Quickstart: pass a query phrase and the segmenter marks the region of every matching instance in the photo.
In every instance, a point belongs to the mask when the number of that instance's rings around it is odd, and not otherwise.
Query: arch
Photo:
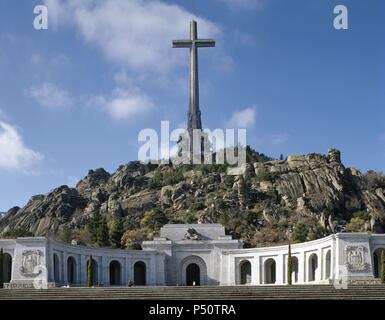
[[[264,264],[264,283],[267,284],[274,284],[276,281],[276,263],[274,259],[272,258],[270,258],[266,260]]]
[[[113,260],[112,262],[111,260],[109,267],[110,285],[121,285],[121,264],[117,260]]]
[[[67,260],[67,280],[69,284],[76,284],[77,282],[77,265],[76,261],[74,257],[70,256]]]
[[[297,257],[296,256],[292,256],[292,283],[296,283],[298,282],[298,278],[299,262]]]
[[[11,281],[12,277],[12,256],[8,253],[4,253],[3,256],[3,281],[4,283],[8,283]]]
[[[59,283],[60,281],[60,277],[59,266],[60,266],[59,262],[59,258],[57,254],[55,252],[53,255],[53,263],[54,277],[54,281],[55,283]]]
[[[134,284],[137,285],[142,286],[146,285],[146,264],[142,261],[137,261],[134,265]]]
[[[98,284],[98,264],[96,260],[94,259],[92,259],[93,263],[93,267],[92,265],[93,271],[93,283],[94,285]],[[87,275],[87,280],[88,278],[88,271],[89,261],[87,258],[87,267],[86,265],[87,271],[86,270]]]
[[[194,269],[195,267],[195,275],[196,277],[197,271],[197,270],[195,266],[188,267],[193,264],[195,264],[199,269],[199,281],[195,278],[195,284],[204,285],[208,284],[207,283],[207,267],[205,262],[201,257],[197,256],[188,256],[181,261],[179,271],[179,283],[183,285],[186,285],[188,280],[190,281],[194,281],[187,277],[187,272],[188,270],[190,275]]]
[[[376,278],[380,278],[381,276],[381,254],[384,249],[385,252],[385,248],[381,247],[380,247],[376,249],[375,250],[373,253],[373,269],[374,277]]]
[[[251,264],[249,260],[242,260],[240,264],[240,284],[242,285],[251,284],[252,280],[251,265]]]
[[[316,279],[317,272],[318,266],[318,257],[316,253],[314,253],[310,255],[308,263],[308,281],[315,281]]]
[[[195,285],[196,286],[200,286],[200,267],[195,263],[191,263],[187,266],[186,271],[186,285],[189,286]]]
[[[328,250],[325,256],[325,279],[330,279],[331,275],[331,250]]]

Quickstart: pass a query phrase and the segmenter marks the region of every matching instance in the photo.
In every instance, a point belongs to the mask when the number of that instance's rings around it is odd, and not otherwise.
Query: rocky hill
[[[273,160],[248,149],[248,162],[241,176],[226,175],[226,165],[215,165],[185,166],[174,168],[167,165],[155,165],[132,162],[119,167],[112,175],[103,169],[92,170],[73,188],[61,186],[44,195],[34,195],[23,208],[13,207],[0,222],[0,233],[4,238],[24,235],[47,236],[87,244],[112,245],[119,247],[139,247],[140,241],[152,238],[164,223],[222,223],[229,233],[246,241],[246,246],[259,246],[286,242],[289,230],[295,242],[319,238],[334,232],[356,231],[385,232],[385,177],[380,173],[370,171],[363,175],[358,170],[344,167],[340,159],[340,151],[331,148],[326,155],[314,154],[290,156],[285,160]]]

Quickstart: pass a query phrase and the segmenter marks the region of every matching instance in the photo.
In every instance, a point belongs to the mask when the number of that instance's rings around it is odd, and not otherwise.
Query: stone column
[[[306,261],[305,252],[303,251],[299,253],[298,258],[298,283],[304,283],[306,280]]]
[[[109,272],[108,265],[108,261],[107,257],[103,255],[101,258],[102,265],[101,266],[102,272],[101,270],[102,276],[101,280],[105,287],[109,285],[109,275],[108,270]]]
[[[283,284],[284,277],[283,276],[285,267],[284,266],[284,258],[283,254],[279,254],[276,261],[276,284]]]
[[[257,285],[262,283],[261,278],[261,266],[259,256],[255,255],[253,259],[252,268],[252,285]]]
[[[318,267],[316,271],[316,275],[315,278],[316,282],[320,282],[322,278],[323,271],[324,261],[322,254],[322,250],[319,248],[317,251],[318,259],[319,259],[318,263]]]
[[[80,270],[79,274],[80,276],[79,283],[82,285],[86,285],[87,283],[87,258],[85,255],[81,255],[80,258]]]
[[[63,263],[62,261],[63,267],[63,280],[64,284],[68,285],[68,271],[67,267],[68,267],[67,263],[68,259],[68,255],[63,253],[62,258],[63,256]]]

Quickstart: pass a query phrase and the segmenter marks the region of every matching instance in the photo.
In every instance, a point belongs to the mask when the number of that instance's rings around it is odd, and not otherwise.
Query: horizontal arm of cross
[[[200,40],[196,40],[195,43],[197,47],[215,47],[215,41],[211,39],[198,39]]]
[[[191,48],[192,44],[192,41],[190,40],[175,40],[172,42],[173,48]]]
[[[196,47],[215,47],[215,41],[210,39],[200,39],[196,40],[174,40],[172,44],[173,44],[173,48],[191,48],[193,43],[194,43]]]

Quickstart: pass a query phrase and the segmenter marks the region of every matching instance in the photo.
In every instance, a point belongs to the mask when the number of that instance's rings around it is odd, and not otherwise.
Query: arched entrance
[[[186,285],[189,286],[195,285],[198,286],[200,285],[200,269],[198,265],[194,263],[192,263],[188,265],[186,269]]]
[[[196,285],[207,285],[207,269],[206,264],[202,258],[198,256],[189,256],[182,260],[180,264],[178,280],[178,284],[185,285],[193,285],[194,280]]]
[[[134,264],[134,284],[137,285],[142,286],[146,285],[146,265],[144,262],[140,261],[139,261]]]
[[[6,253],[4,253],[3,256],[3,281],[4,283],[8,283],[11,281],[12,275],[12,257],[10,254]]]
[[[384,249],[385,252],[385,248],[378,248],[374,251],[373,256],[373,264],[374,268],[373,269],[375,278],[380,278],[381,276],[381,254]]]
[[[328,250],[325,257],[325,279],[330,279],[331,275],[331,252],[332,251]]]
[[[110,285],[121,285],[121,265],[118,261],[114,260],[112,262],[111,260],[109,267]]]
[[[313,253],[309,258],[308,275],[308,281],[315,281],[318,267],[318,258],[317,254]]]
[[[267,284],[274,284],[276,281],[276,263],[274,259],[270,258],[265,261],[264,268],[265,277],[264,278],[264,283]]]
[[[245,260],[240,263],[240,283],[241,285],[250,284],[252,280],[251,269],[251,265],[250,261],[246,260]]]
[[[59,259],[56,253],[55,255],[54,253],[53,258],[54,274],[54,282],[59,283],[60,281],[59,264]]]
[[[94,285],[98,284],[98,265],[96,261],[94,260],[96,259],[92,259],[93,263],[92,265],[93,271],[93,283]],[[88,272],[89,260],[87,260],[87,280],[88,278]]]
[[[76,261],[74,257],[69,257],[67,260],[67,279],[69,284],[76,284],[77,282]]]

